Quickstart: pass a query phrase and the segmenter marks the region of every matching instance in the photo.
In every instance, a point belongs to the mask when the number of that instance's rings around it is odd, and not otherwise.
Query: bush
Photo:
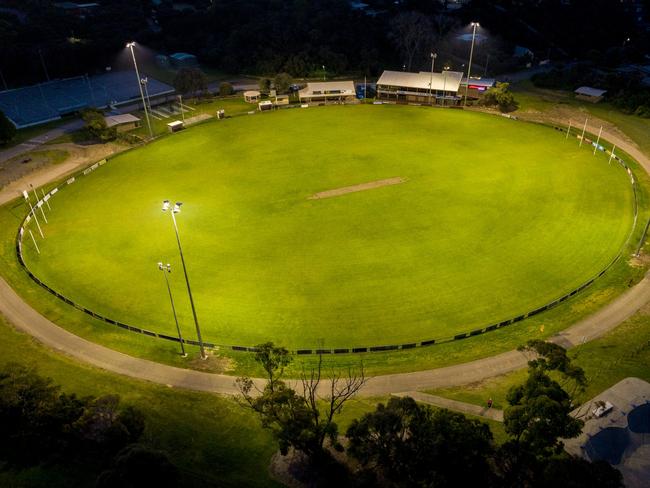
[[[260,92],[264,93],[268,93],[270,89],[271,85],[271,80],[268,78],[264,77],[259,80],[259,88]]]
[[[497,106],[501,112],[510,112],[515,110],[518,108],[518,104],[509,88],[509,83],[503,83],[497,82],[495,87],[489,88],[481,100],[481,104],[487,106]]]
[[[0,144],[5,144],[10,142],[15,136],[17,132],[16,128],[13,124],[6,116],[1,110],[0,112]]]
[[[154,486],[158,488],[174,487],[178,485],[179,476],[177,468],[172,464],[164,453],[135,444],[128,446],[118,453],[113,461],[111,468],[101,473],[96,482],[97,488],[124,488],[148,486]]]
[[[103,113],[101,110],[94,108],[86,108],[81,113],[82,118],[85,122],[85,128],[89,135],[103,142],[107,142],[117,138],[117,129],[114,127],[108,128]]]
[[[219,95],[222,96],[228,96],[233,94],[234,93],[234,89],[231,83],[227,82],[223,82],[220,84],[219,91]]]
[[[273,84],[274,84],[274,87],[278,94],[283,94],[288,92],[293,81],[292,77],[287,73],[280,73],[275,76]]]

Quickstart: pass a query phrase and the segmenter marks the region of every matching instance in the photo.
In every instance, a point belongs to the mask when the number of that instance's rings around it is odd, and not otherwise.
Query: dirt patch
[[[234,361],[230,358],[220,356],[216,351],[210,350],[206,350],[207,357],[205,360],[201,359],[199,355],[193,358],[189,358],[188,366],[190,369],[213,373],[226,373],[234,370]]]
[[[23,189],[27,188],[31,184],[38,187],[116,153],[128,149],[129,146],[113,143],[87,145],[83,146],[71,143],[47,145],[47,151],[41,146],[33,151],[29,151],[1,164],[4,168],[0,173],[0,205],[21,195]],[[66,159],[62,160],[51,159],[41,160],[39,164],[25,163],[20,162],[31,157],[35,163],[34,156],[40,153],[49,154],[60,154],[63,152],[67,153]]]
[[[650,254],[644,253],[646,252],[642,252],[637,256],[633,255],[629,260],[629,264],[633,267],[645,267],[649,265],[650,265]]]
[[[404,178],[400,177],[392,178],[365,183],[316,193],[307,198],[310,200],[322,199],[335,197],[351,193],[364,191],[382,187],[400,184],[408,181]]]
[[[4,186],[13,181],[31,172],[49,165],[54,165],[62,163],[70,156],[68,150],[58,149],[45,150],[41,149],[19,155],[0,163],[0,187]]]

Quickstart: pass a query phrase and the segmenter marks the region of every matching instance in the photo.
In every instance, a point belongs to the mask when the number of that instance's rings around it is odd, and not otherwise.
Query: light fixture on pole
[[[145,96],[147,103],[149,111],[152,111],[150,99],[148,92],[148,79],[147,77],[143,77],[140,81],[142,86],[144,89]]]
[[[179,104],[182,118],[182,121],[185,122],[184,113],[184,108],[182,100],[182,96],[180,93],[178,96],[179,100]]]
[[[170,300],[172,310],[178,334],[181,350],[182,356],[187,358],[187,354],[185,351],[184,344],[176,312],[173,298],[169,282],[167,275],[171,272],[171,266],[169,263],[165,265],[163,262],[158,262],[158,269],[163,272]]]
[[[323,73],[323,81],[326,81],[326,69],[325,65],[322,65]]]
[[[175,214],[180,213],[182,204],[182,202],[176,202],[173,208],[171,208],[171,204],[169,200],[163,200],[162,211],[165,212],[171,209],[170,216],[171,214],[176,237],[182,264],[187,288],[195,325],[202,359],[207,359],[196,312],[187,271],[176,221]]]
[[[471,25],[473,28],[472,40],[469,60],[468,67],[467,81],[463,106],[465,107],[467,102],[468,91],[470,80],[471,72],[471,68],[473,53],[477,27],[479,27],[479,22],[472,22]]]
[[[437,53],[432,52],[430,53],[431,59],[431,73],[430,78],[429,97],[429,101],[431,105],[432,103],[432,92],[433,76],[434,70],[435,60],[437,57]]]
[[[445,107],[445,99],[447,95],[446,92],[446,85],[447,71],[451,68],[447,66],[445,66],[442,71],[443,77],[443,88],[442,107]]]
[[[135,56],[134,50],[135,42],[130,42],[126,44],[126,47],[130,49],[132,56],[133,61],[139,88],[144,111],[147,124],[149,132],[151,138],[153,138],[153,134],[144,95],[143,89]]]

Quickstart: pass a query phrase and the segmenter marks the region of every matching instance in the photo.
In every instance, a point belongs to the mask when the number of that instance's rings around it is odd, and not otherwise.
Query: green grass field
[[[411,107],[361,106],[286,111],[209,123],[120,156],[55,196],[40,256],[26,244],[26,259],[31,269],[49,285],[90,309],[128,323],[173,335],[174,329],[163,279],[155,264],[160,260],[173,264],[171,280],[185,337],[194,337],[170,216],[159,211],[164,198],[186,202],[178,219],[204,339],[216,343],[252,345],[269,339],[293,348],[336,347],[388,344],[447,337],[523,313],[549,302],[597,273],[618,253],[632,227],[632,193],[625,172],[548,128],[485,115]],[[321,200],[307,200],[313,193],[398,176],[407,182]]]

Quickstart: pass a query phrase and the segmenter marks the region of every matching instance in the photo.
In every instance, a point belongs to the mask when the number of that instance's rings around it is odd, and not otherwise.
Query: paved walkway
[[[0,312],[19,329],[25,331],[49,347],[100,368],[135,378],[175,387],[233,395],[237,393],[233,376],[208,373],[174,367],[130,356],[86,340],[63,329],[31,308],[4,280],[0,278]],[[378,376],[370,378],[359,394],[366,396],[377,396],[403,392],[455,386],[478,382],[496,376],[505,374],[526,367],[528,359],[524,353],[513,350],[498,355],[448,367],[416,372]],[[570,347],[594,339],[604,334],[632,315],[647,302],[650,295],[650,278],[646,278],[598,312],[550,339],[554,342]]]
[[[22,143],[4,150],[0,151],[0,162],[8,160],[23,153],[33,150],[44,144],[65,134],[80,129],[84,124],[82,120],[76,119],[44,133]]]
[[[178,368],[142,359],[132,357],[86,340],[63,329],[35,311],[0,277],[0,310],[17,328],[30,334],[49,347],[85,362],[112,372],[169,386],[231,395],[237,393],[233,377]],[[376,396],[388,394],[462,385],[476,382],[524,368],[528,359],[523,353],[513,350],[494,356],[443,368],[409,373],[385,375],[370,378],[359,394],[366,396]],[[646,276],[643,280],[596,313],[554,336],[550,340],[565,347],[569,348],[600,337],[630,317],[650,300],[650,277]],[[628,142],[613,134],[607,134],[606,138],[632,155],[650,173],[650,159]],[[322,393],[327,394],[325,387]]]
[[[493,408],[483,407],[476,405],[424,393],[415,391],[408,391],[406,392],[395,393],[391,396],[400,397],[410,397],[419,402],[428,404],[466,414],[487,418],[499,422],[503,422],[504,418],[504,414],[503,410]]]

